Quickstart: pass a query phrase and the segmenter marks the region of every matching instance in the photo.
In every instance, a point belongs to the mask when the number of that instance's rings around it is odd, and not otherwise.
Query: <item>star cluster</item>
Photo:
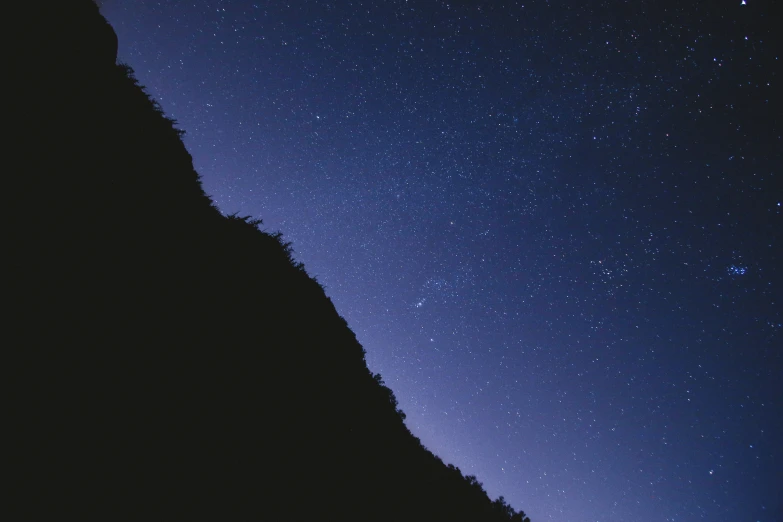
[[[223,211],[261,217],[269,230],[282,230],[311,275],[316,276],[367,350],[368,364],[393,388],[413,433],[445,460],[478,477],[492,496],[501,495],[536,521],[681,521],[731,518],[772,522],[781,519],[783,412],[782,212],[781,45],[768,2],[462,2],[399,0],[262,2],[209,0],[120,2],[107,1],[102,10],[119,34],[120,55],[182,129],[206,188]]]

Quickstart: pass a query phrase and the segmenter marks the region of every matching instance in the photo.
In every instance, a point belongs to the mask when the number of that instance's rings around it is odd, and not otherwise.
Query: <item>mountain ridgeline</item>
[[[177,129],[134,78],[129,67],[116,64],[117,35],[90,0],[73,0],[19,6],[17,51],[6,64],[12,92],[7,99],[8,156],[4,171],[9,266],[4,283],[7,335],[5,368],[10,386],[13,490],[8,497],[22,509],[14,520],[217,520],[528,521],[501,499],[490,500],[475,477],[467,477],[429,452],[407,429],[393,394],[366,366],[363,349],[318,283],[308,276],[279,235],[260,231],[258,220],[222,215],[204,191]]]

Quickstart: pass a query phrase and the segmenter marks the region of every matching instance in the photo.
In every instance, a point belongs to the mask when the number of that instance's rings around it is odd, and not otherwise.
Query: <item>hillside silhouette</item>
[[[72,0],[16,7],[23,12],[14,20],[19,37],[6,73],[12,92],[7,99],[8,155],[4,172],[9,266],[5,279],[8,373],[13,485],[8,497],[21,510],[15,520],[315,520],[528,521],[501,499],[490,500],[475,477],[467,477],[429,452],[407,429],[393,393],[366,367],[364,351],[319,284],[307,275],[279,234],[263,233],[257,220],[221,214],[204,191],[176,127],[136,81],[129,67],[116,64],[118,38],[90,0]]]

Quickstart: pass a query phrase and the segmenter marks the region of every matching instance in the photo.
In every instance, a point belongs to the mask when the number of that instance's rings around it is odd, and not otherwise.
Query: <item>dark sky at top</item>
[[[316,276],[367,350],[368,364],[394,389],[413,433],[445,460],[478,477],[492,496],[503,495],[537,522],[735,520],[773,522],[783,521],[783,310],[782,51],[770,1],[634,2],[257,1],[107,1],[102,9],[119,34],[120,56],[187,133],[185,140],[208,191],[223,211],[262,218],[269,231],[282,230],[311,275]]]

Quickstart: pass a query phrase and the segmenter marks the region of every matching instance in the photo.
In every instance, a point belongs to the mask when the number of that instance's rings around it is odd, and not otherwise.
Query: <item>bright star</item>
[[[729,275],[738,276],[744,275],[746,274],[748,269],[746,266],[736,265],[733,264],[728,267],[727,271]]]

